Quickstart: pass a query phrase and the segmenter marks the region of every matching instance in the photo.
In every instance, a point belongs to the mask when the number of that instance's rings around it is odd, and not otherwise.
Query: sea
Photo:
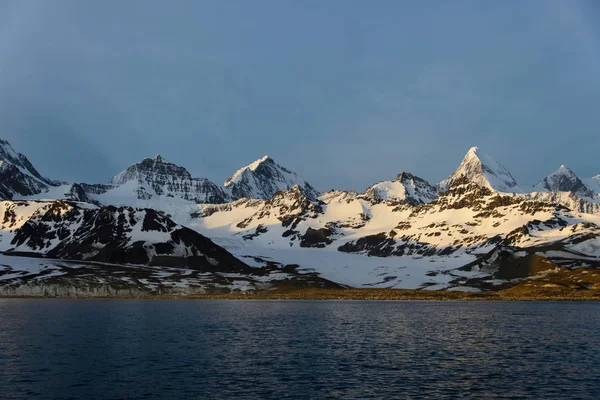
[[[330,301],[176,300],[90,300],[0,299],[0,399],[433,399],[473,398],[522,399],[600,399],[600,302]]]

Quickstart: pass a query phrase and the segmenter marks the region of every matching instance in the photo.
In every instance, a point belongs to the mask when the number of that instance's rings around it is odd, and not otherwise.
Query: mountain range
[[[44,178],[24,156],[14,151],[8,142],[0,141],[0,191],[3,220],[0,233],[0,249],[7,255],[112,265],[102,268],[102,283],[78,275],[67,280],[72,286],[74,278],[85,287],[109,284],[115,290],[114,271],[120,271],[119,290],[161,291],[168,290],[253,290],[275,284],[463,290],[490,290],[513,285],[524,279],[530,283],[567,268],[600,268],[600,176],[583,180],[563,165],[529,191],[520,186],[506,168],[475,146],[469,150],[457,169],[439,184],[432,184],[408,172],[400,172],[395,179],[376,183],[361,193],[339,190],[321,193],[295,173],[266,156],[238,170],[221,186],[205,178],[193,178],[187,170],[158,156],[135,163],[104,184],[68,183]],[[18,287],[28,288],[23,293],[39,290],[40,285],[63,289],[70,269],[52,267],[40,275],[7,266],[0,274],[6,293],[15,293]],[[180,268],[211,276],[198,282],[163,272],[142,272],[154,277],[133,281],[123,266],[139,268]]]

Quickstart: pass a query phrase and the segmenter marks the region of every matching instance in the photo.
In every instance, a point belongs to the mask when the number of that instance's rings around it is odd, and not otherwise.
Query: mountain
[[[512,176],[505,167],[483,152],[477,147],[472,147],[466,155],[458,168],[445,180],[439,183],[439,187],[440,191],[444,191],[451,187],[454,181],[464,176],[473,182],[497,192],[512,193],[522,193],[523,191]]]
[[[146,158],[140,162],[132,165],[112,178],[107,186],[82,185],[84,189],[90,198],[95,200],[102,204],[121,205],[135,205],[146,202],[150,205],[159,205],[164,202],[173,203],[181,202],[204,203],[223,203],[230,200],[228,194],[220,187],[205,178],[193,178],[185,168],[169,162],[159,155],[153,158]]]
[[[219,267],[224,270],[240,270],[247,266],[243,263],[205,237],[189,229],[175,223],[167,217],[151,209],[136,209],[128,207],[117,208],[113,206],[98,207],[65,201],[51,202],[5,202],[2,206],[5,216],[2,226],[6,238],[2,243],[2,247],[6,253],[35,253],[51,258],[119,263],[157,265],[176,265],[208,269]]]
[[[534,200],[563,205],[572,210],[583,213],[596,214],[600,213],[600,195],[589,187],[574,173],[568,168],[562,165],[557,171],[544,178],[539,184],[534,187],[534,192],[526,195],[528,197]],[[585,181],[594,184],[593,178]]]
[[[584,184],[581,179],[568,168],[563,165],[556,171],[544,178],[539,184],[534,187],[534,190],[542,192],[569,192],[580,197],[592,198],[596,197],[596,193]]]
[[[288,190],[297,185],[302,188],[309,198],[314,199],[319,196],[319,192],[295,173],[278,164],[271,157],[266,156],[240,169],[231,177],[225,181],[224,185],[234,199],[250,198],[266,200],[272,197],[277,191]]]
[[[0,197],[4,199],[11,199],[14,197],[29,196],[39,194],[47,191],[53,187],[59,186],[60,182],[53,181],[43,177],[23,154],[17,153],[7,141],[0,139]]]
[[[200,205],[201,212],[193,216],[189,226],[221,243],[235,254],[245,259],[249,256],[296,263],[306,270],[318,272],[324,278],[349,286],[444,289],[453,288],[492,289],[517,278],[530,279],[506,273],[510,265],[526,264],[528,255],[545,258],[549,267],[556,268],[597,265],[600,246],[600,216],[578,213],[556,204],[498,192],[462,176],[436,199],[425,204],[415,205],[390,201],[374,201],[351,192],[335,191],[325,193],[315,201],[308,200],[297,187],[277,194],[270,201],[244,200],[224,205]],[[513,248],[514,256],[500,267],[485,255],[507,247]],[[485,264],[486,270],[480,270],[473,266]]]
[[[160,294],[186,294],[266,289],[278,285],[340,287],[311,273],[299,273],[294,266],[285,266],[272,262],[261,268],[251,267],[201,234],[177,224],[164,215],[153,210],[110,206],[100,207],[66,201],[5,201],[0,203],[0,214],[5,215],[0,225],[2,264],[0,268],[0,295],[35,295],[100,296]],[[44,259],[32,264],[21,256],[36,256]]]
[[[437,189],[419,177],[403,171],[395,179],[376,183],[361,193],[337,190],[319,194],[311,185],[267,156],[238,171],[221,188],[205,179],[192,178],[189,172],[159,156],[142,160],[114,177],[108,184],[62,184],[43,178],[26,159],[3,142],[0,160],[7,173],[1,182],[5,199],[0,204],[0,293],[45,293],[61,293],[75,286],[79,292],[89,287],[102,291],[126,290],[137,293],[205,290],[260,290],[274,285],[337,286],[426,289],[491,290],[535,279],[539,275],[580,268],[600,268],[600,201],[593,191],[600,178],[582,180],[565,167],[545,178],[532,193],[524,193],[506,169],[477,148],[470,149],[458,169]],[[7,257],[42,256],[46,270],[22,259],[7,262]],[[45,198],[69,200],[40,201]]]
[[[409,173],[405,172],[401,172],[394,180],[380,182],[372,186],[362,193],[361,197],[373,200],[389,201],[417,205],[431,202],[438,197],[437,189],[424,180]]]

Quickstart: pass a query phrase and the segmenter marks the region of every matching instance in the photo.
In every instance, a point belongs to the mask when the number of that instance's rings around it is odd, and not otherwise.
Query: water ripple
[[[356,302],[198,301],[14,300],[0,300],[0,391],[2,399],[253,399],[331,398],[362,399],[412,398],[534,398],[557,399],[561,398],[600,399],[600,345],[597,333],[600,329],[600,303],[477,302]]]

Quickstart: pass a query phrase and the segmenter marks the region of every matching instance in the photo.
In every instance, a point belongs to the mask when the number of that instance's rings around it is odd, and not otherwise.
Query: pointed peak
[[[545,192],[545,191],[552,192],[570,192],[579,196],[586,197],[593,197],[593,193],[576,174],[564,165],[561,165],[559,169],[546,177],[539,183],[534,186],[535,190]]]
[[[567,177],[574,180],[579,179],[575,173],[567,167],[565,165],[561,165],[557,170],[546,177],[545,176],[544,181],[546,181],[550,179],[559,179],[559,178],[559,177]],[[565,179],[564,178],[560,178],[561,179]]]
[[[308,193],[310,198],[316,198],[319,194],[313,187],[301,178],[294,172],[276,163],[270,156],[266,155],[261,158],[246,166],[238,170],[228,179],[224,182],[224,186],[230,190],[234,198],[256,198],[266,200],[273,196],[276,191],[287,191],[291,189],[296,185],[299,185],[301,189]]]
[[[472,162],[483,163],[481,164],[490,163],[495,164],[496,162],[494,159],[481,150],[478,146],[475,146],[470,148],[466,154],[463,159],[463,163]]]
[[[264,163],[275,164],[273,159],[267,155],[266,155],[261,158],[241,168],[232,175],[223,185],[228,186],[233,183],[239,180],[243,174],[247,171],[256,171],[260,165]]]
[[[425,180],[409,172],[403,171],[401,171],[396,177],[394,180],[400,182],[404,184],[411,184],[415,182],[419,183],[424,182],[428,184]]]
[[[566,173],[568,174],[575,175],[572,170],[564,165],[561,165],[557,171],[556,170],[555,174],[563,173],[562,174]]]
[[[499,192],[522,192],[522,190],[518,185],[515,180],[505,167],[490,156],[484,153],[479,147],[475,146],[470,148],[459,166],[450,176],[447,180],[440,182],[439,187],[442,191],[446,190],[452,186],[454,181],[458,180],[461,177],[465,177],[472,182]]]

